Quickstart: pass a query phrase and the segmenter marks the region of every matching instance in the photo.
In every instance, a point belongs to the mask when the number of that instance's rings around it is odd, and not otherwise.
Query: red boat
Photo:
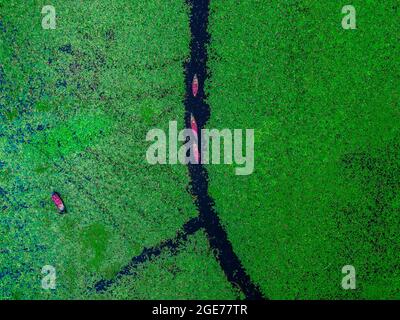
[[[190,119],[191,124],[191,128],[197,137],[198,132],[198,128],[197,124],[193,115],[191,113],[191,121]]]
[[[64,204],[62,200],[60,195],[57,192],[53,192],[51,196],[52,200],[56,206],[59,211],[59,213],[65,213],[66,209]]]
[[[196,73],[193,78],[192,85],[192,93],[194,97],[196,97],[198,93],[199,85],[198,79]]]
[[[191,121],[190,119],[191,124],[191,128],[195,137],[196,137],[196,141],[198,138],[198,128],[197,124],[193,115],[191,113]],[[193,144],[193,148],[194,152],[195,163],[198,164],[200,163],[200,154],[197,142]]]

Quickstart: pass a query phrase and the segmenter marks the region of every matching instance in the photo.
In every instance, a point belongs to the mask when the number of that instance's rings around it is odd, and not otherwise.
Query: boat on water
[[[194,132],[197,137],[198,131],[198,127],[195,119],[193,115],[191,114],[190,122],[192,131]]]
[[[193,78],[192,85],[192,93],[194,97],[196,97],[198,93],[199,85],[199,83],[198,78],[196,73]]]
[[[66,208],[63,201],[61,197],[57,192],[53,192],[51,195],[52,200],[56,206],[58,210],[61,214],[66,212]]]
[[[200,154],[198,144],[198,128],[197,123],[193,115],[191,114],[190,122],[192,131],[196,139],[196,142],[193,143],[193,150],[194,154],[195,164],[199,164],[200,162]]]

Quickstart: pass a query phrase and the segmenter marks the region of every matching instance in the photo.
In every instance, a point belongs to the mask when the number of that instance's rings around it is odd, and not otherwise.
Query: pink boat
[[[198,93],[199,85],[198,79],[196,73],[193,78],[192,85],[192,93],[194,97],[196,97]]]
[[[190,119],[191,124],[191,128],[197,140],[198,138],[198,128],[197,124],[193,115],[191,113],[191,121]],[[196,162],[194,163],[199,164],[200,162],[200,154],[198,146],[198,144],[196,143],[193,144],[194,157]]]
[[[64,213],[66,211],[65,206],[60,196],[57,192],[53,192],[51,196],[52,200],[56,206],[60,213]]]
[[[191,115],[191,121],[190,119],[191,124],[191,128],[197,137],[198,132],[198,128],[197,124],[193,115]]]

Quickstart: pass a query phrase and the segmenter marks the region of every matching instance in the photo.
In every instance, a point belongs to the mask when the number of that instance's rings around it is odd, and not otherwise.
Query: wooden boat
[[[196,97],[198,93],[199,86],[198,77],[197,79],[197,74],[195,74],[193,78],[192,85],[192,93],[194,97]]]
[[[193,145],[193,149],[195,161],[195,164],[199,164],[200,162],[200,154],[197,141],[198,141],[198,128],[197,124],[193,115],[191,113],[191,120],[190,118],[191,128],[192,130],[195,137],[196,137],[196,141]]]
[[[191,113],[191,120],[190,118],[191,128],[197,137],[198,132],[198,128],[197,124],[193,115]]]
[[[51,196],[52,200],[56,206],[60,214],[61,213],[65,213],[66,211],[66,210],[65,206],[61,197],[57,192],[53,192]]]

